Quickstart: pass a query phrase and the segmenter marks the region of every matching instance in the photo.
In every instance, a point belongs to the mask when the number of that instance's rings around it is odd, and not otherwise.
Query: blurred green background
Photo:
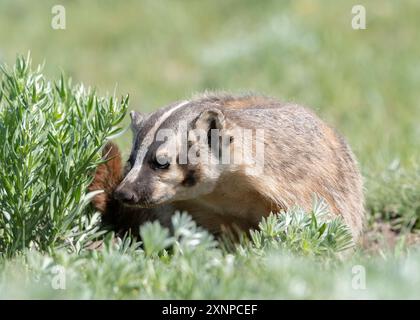
[[[333,0],[267,1],[109,1],[40,1],[0,0],[0,62],[13,63],[17,54],[31,53],[35,64],[45,62],[45,71],[48,76],[57,78],[62,70],[74,80],[97,88],[100,93],[130,94],[131,100],[130,109],[150,111],[170,102],[206,89],[222,89],[236,92],[252,90],[309,106],[313,108],[347,137],[361,162],[365,173],[374,174],[382,171],[397,160],[409,168],[420,153],[420,108],[419,104],[420,74],[420,1],[337,1]],[[367,12],[367,30],[355,30],[351,29],[352,7],[356,4],[364,4]],[[66,30],[55,30],[51,27],[52,7],[56,4],[64,5],[66,12]],[[131,140],[128,133],[119,139],[126,153],[129,149]]]
[[[14,64],[16,55],[31,52],[34,65],[45,62],[45,73],[49,78],[58,79],[61,72],[86,85],[95,87],[100,94],[130,95],[130,108],[149,112],[174,100],[183,99],[203,90],[254,91],[309,106],[346,136],[361,163],[366,189],[367,222],[359,252],[368,267],[369,292],[344,291],[343,286],[348,285],[352,261],[340,267],[338,272],[327,269],[317,270],[311,260],[267,259],[271,268],[263,272],[252,256],[246,261],[240,260],[232,274],[229,262],[223,262],[219,269],[209,268],[207,262],[212,254],[187,256],[192,260],[183,266],[176,259],[169,263],[164,259],[156,273],[147,259],[132,255],[120,255],[107,250],[101,255],[94,252],[86,256],[66,255],[54,259],[68,268],[69,273],[79,277],[66,297],[136,297],[137,289],[144,297],[317,297],[397,297],[418,297],[418,252],[412,255],[411,261],[399,260],[395,263],[389,256],[399,257],[406,247],[420,244],[420,0],[376,0],[212,1],[208,0],[162,1],[59,0],[49,1],[0,0],[0,63]],[[5,263],[7,273],[0,277],[11,281],[21,296],[40,297],[38,281],[31,290],[23,289],[19,281],[26,278],[20,270],[34,270],[36,275],[47,273],[45,266],[51,266],[51,258],[31,253],[27,258],[31,267],[13,261]],[[352,7],[358,4],[365,5],[367,16],[367,30],[352,30]],[[66,8],[66,30],[55,30],[51,27],[52,7],[59,4]],[[130,150],[131,137],[129,131],[117,140],[126,155]],[[188,266],[198,272],[178,272]],[[0,296],[14,291],[2,289],[0,280]],[[48,297],[57,298],[57,291],[50,291]]]

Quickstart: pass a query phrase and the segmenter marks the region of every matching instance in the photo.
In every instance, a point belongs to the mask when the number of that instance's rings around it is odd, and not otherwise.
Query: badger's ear
[[[222,130],[224,130],[226,125],[226,120],[224,114],[218,108],[213,108],[202,111],[195,121],[194,125],[194,129],[198,131],[195,132],[201,137],[200,140],[203,139],[203,135],[206,139],[209,147],[215,152],[220,148],[220,139],[222,135]]]
[[[217,129],[220,130],[224,129],[225,125],[225,118],[223,112],[216,108],[212,108],[214,109],[209,109],[202,111],[195,121],[195,129],[198,129],[203,130],[207,132],[213,129]]]
[[[144,119],[144,114],[135,111],[131,111],[130,113],[131,123],[131,128],[133,132],[134,135],[138,132],[141,126]]]

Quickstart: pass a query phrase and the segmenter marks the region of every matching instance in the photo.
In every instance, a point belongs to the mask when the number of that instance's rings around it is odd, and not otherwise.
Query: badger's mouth
[[[152,201],[148,200],[136,202],[132,201],[123,200],[119,200],[121,204],[127,207],[132,208],[136,208],[141,209],[139,208],[148,209],[154,208],[156,207],[164,204],[170,200],[170,196],[169,195],[165,195],[161,197]]]

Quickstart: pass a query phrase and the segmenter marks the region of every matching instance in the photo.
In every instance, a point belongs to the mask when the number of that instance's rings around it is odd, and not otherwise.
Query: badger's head
[[[126,166],[125,178],[115,191],[115,197],[127,205],[143,207],[151,207],[169,202],[189,199],[212,192],[216,185],[221,174],[228,164],[222,164],[221,155],[230,150],[232,141],[229,131],[227,121],[222,111],[217,108],[196,107],[184,108],[189,102],[182,102],[147,116],[142,115],[136,112],[131,112],[131,126],[133,134],[133,144],[132,151]]]

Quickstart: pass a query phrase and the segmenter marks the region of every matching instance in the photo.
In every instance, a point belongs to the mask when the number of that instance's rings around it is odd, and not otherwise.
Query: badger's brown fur
[[[122,160],[120,152],[116,144],[108,142],[102,150],[102,159],[104,162],[97,166],[94,178],[88,189],[91,191],[103,190],[103,193],[98,194],[92,199],[92,203],[95,208],[104,215],[108,214],[110,205],[115,201],[112,195],[115,189],[122,180]]]
[[[169,212],[177,210],[188,211],[200,225],[217,234],[227,227],[235,226],[245,230],[255,228],[262,217],[272,212],[280,212],[296,204],[310,210],[314,194],[326,199],[333,214],[341,215],[357,240],[362,229],[364,213],[363,202],[362,179],[354,156],[345,140],[333,129],[327,125],[308,109],[295,104],[282,103],[274,99],[256,95],[236,96],[225,94],[205,94],[183,102],[174,103],[147,116],[132,112],[133,146],[126,174],[114,193],[120,202],[110,198],[110,192],[97,200],[96,205],[99,209],[102,199],[107,199],[104,211],[106,216],[109,207],[121,219],[127,214],[131,219],[129,225],[134,225],[146,220],[159,218],[168,222]],[[207,130],[209,138],[211,129],[220,129],[222,137],[231,137],[230,142],[219,147],[231,151],[236,132],[241,128],[264,129],[264,171],[259,174],[248,174],[249,165],[245,162],[228,165],[213,165],[200,162],[195,164],[179,164],[172,162],[162,166],[156,164],[156,157],[166,156],[167,151],[155,142],[157,132],[162,129],[170,129],[174,132],[169,138],[177,141],[181,134],[176,124],[182,120],[189,121],[188,134],[198,128]],[[105,173],[120,180],[121,176],[109,172],[113,162],[104,169],[98,169],[98,174]],[[256,147],[257,141],[244,138],[244,144]],[[192,134],[188,144],[203,143]],[[213,155],[214,151],[209,145],[206,154]],[[113,182],[108,189],[113,191],[117,183]],[[95,181],[102,181],[99,176]],[[206,155],[199,154],[200,159]]]

